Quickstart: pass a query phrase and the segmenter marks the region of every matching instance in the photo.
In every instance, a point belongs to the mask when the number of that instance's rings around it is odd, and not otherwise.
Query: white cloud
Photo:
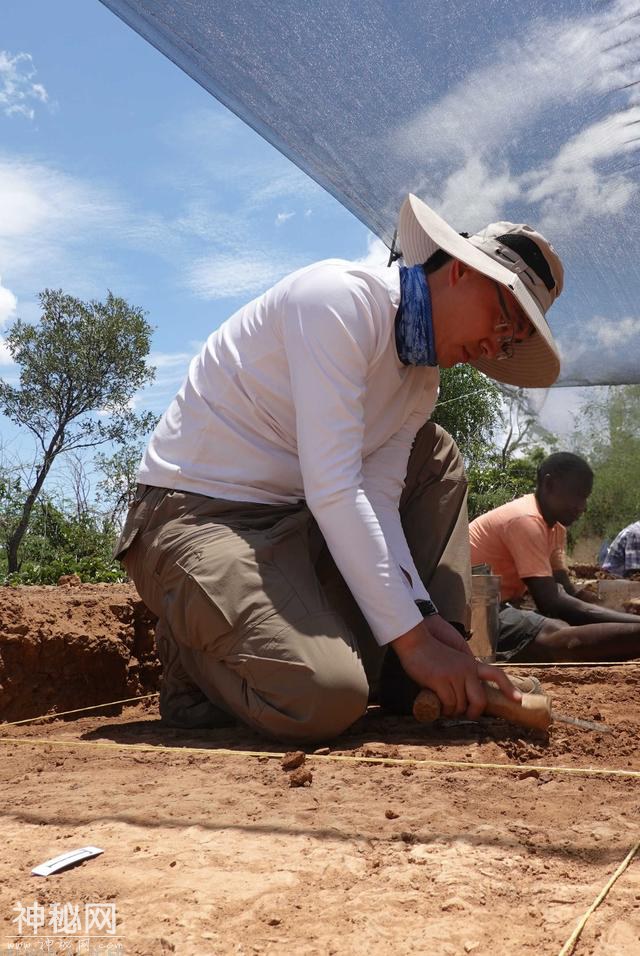
[[[0,365],[5,366],[15,364],[5,340],[0,336]]]
[[[367,251],[363,257],[357,260],[361,264],[367,266],[384,266],[388,263],[389,257],[389,250],[385,244],[376,236],[370,232],[367,235]]]
[[[220,183],[228,195],[237,189],[238,198],[247,214],[260,210],[272,203],[293,200],[303,201],[308,208],[311,201],[326,201],[328,197],[325,191],[307,175],[284,158],[278,150],[263,140],[256,140],[254,133],[238,118],[216,106],[192,111],[184,117],[176,134],[175,125],[167,126],[163,132],[169,147],[187,150],[190,168],[196,162],[205,169],[207,184]],[[203,179],[198,175],[197,186],[201,188]]]
[[[561,357],[562,381],[568,386],[598,384],[621,384],[637,382],[637,357],[640,350],[640,317],[628,316],[615,320],[601,315],[596,315],[581,324],[581,335],[555,336]]]
[[[528,390],[527,394],[537,412],[539,420],[543,427],[559,437],[561,443],[565,443],[575,429],[580,410],[585,402],[585,387],[556,387],[545,390]],[[589,394],[593,394],[592,388]]]
[[[640,53],[636,3],[621,0],[587,16],[534,18],[518,36],[487,51],[486,61],[389,136],[389,144],[410,167],[422,169],[422,177],[409,185],[459,228],[475,228],[501,215],[506,203],[516,201],[534,206],[536,222],[556,237],[588,219],[619,215],[637,194],[637,177],[624,174],[628,159],[640,146],[640,88],[637,83],[637,63]],[[615,112],[602,116],[596,115],[615,101]],[[530,154],[537,157],[527,170],[523,163]],[[603,96],[616,90],[620,92],[616,101]],[[565,126],[557,127],[560,116],[566,117]]]
[[[0,49],[0,109],[6,116],[20,115],[28,119],[33,119],[35,115],[33,102],[46,103],[48,99],[47,91],[42,84],[33,82],[36,73],[31,55],[25,52],[14,55]]]
[[[159,371],[172,370],[176,368],[185,369],[195,353],[196,347],[193,352],[184,352],[184,351],[173,353],[153,352],[149,353],[148,364],[154,367]]]
[[[535,125],[540,118],[562,104],[575,105],[578,98],[591,97],[594,91],[612,90],[612,72],[622,85],[637,79],[633,53],[625,43],[629,38],[638,40],[637,25],[620,21],[625,4],[615,3],[609,6],[606,14],[595,14],[585,17],[548,19],[536,18],[510,42],[500,37],[498,46],[488,52],[485,65],[470,73],[443,96],[393,133],[389,140],[391,147],[406,155],[434,162],[491,154],[497,147],[517,142],[519,133]]]
[[[231,212],[218,209],[215,195],[207,197],[201,190],[188,200],[182,212],[172,219],[134,209],[114,191],[99,183],[75,179],[51,165],[0,156],[0,270],[11,277],[12,285],[27,287],[31,294],[46,285],[61,286],[83,297],[104,294],[104,276],[118,282],[119,269],[109,257],[127,247],[147,251],[163,258],[177,272],[177,279],[197,296],[210,299],[261,292],[284,274],[305,264],[298,254],[274,248],[268,236],[262,241],[256,234],[255,194],[247,203],[238,202]]]
[[[0,270],[21,293],[21,307],[44,286],[61,287],[84,298],[103,295],[105,278],[117,286],[128,265],[122,263],[124,249],[141,250],[165,261],[167,269],[175,271],[175,280],[200,297],[215,298],[261,291],[291,268],[302,265],[296,250],[281,249],[273,235],[272,224],[283,225],[294,215],[311,215],[332,199],[306,175],[294,168],[270,145],[255,141],[255,136],[236,118],[214,107],[187,115],[177,135],[174,127],[160,132],[166,134],[166,157],[176,151],[185,175],[180,178],[177,211],[172,217],[156,210],[148,211],[107,183],[73,177],[52,165],[0,154]],[[176,191],[175,162],[165,159],[148,173],[160,184]]]
[[[628,316],[617,321],[608,319],[603,316],[594,316],[586,325],[586,336],[592,343],[605,349],[622,349],[627,347],[632,339],[637,337],[640,344],[640,318]]]
[[[217,299],[261,293],[281,278],[303,264],[283,261],[281,256],[256,253],[252,255],[241,254],[237,255],[225,254],[201,258],[194,263],[189,271],[187,279],[189,287],[194,294],[204,299]]]
[[[620,158],[640,147],[640,142],[630,138],[629,127],[640,121],[640,107],[634,107],[606,117],[592,124],[567,141],[548,165],[525,176],[528,202],[540,203],[541,209],[540,227],[556,235],[571,230],[590,216],[600,217],[618,214],[629,204],[637,190],[637,185],[621,171],[605,171],[599,164],[613,158]]]
[[[520,183],[509,171],[505,163],[497,172],[492,172],[486,163],[478,157],[471,157],[457,170],[448,177],[437,203],[439,212],[447,221],[464,225],[467,230],[481,229],[487,223],[495,220],[500,216],[506,202],[518,197],[521,191]]]
[[[154,381],[147,385],[134,396],[136,405],[145,409],[159,414],[163,412],[182,384],[187,374],[190,363],[193,357],[201,351],[204,342],[200,340],[187,342],[191,351],[162,352],[152,351],[149,356],[149,364],[157,369]]]
[[[279,155],[272,166],[260,167],[254,170],[253,181],[249,183],[250,189],[250,195],[248,199],[248,208],[258,208],[280,199],[294,199],[308,202],[314,199],[324,199],[326,195],[319,185],[300,169],[290,167],[283,170],[282,166],[289,162]]]
[[[1,278],[0,281],[0,328],[15,317],[17,305],[17,298],[11,290],[2,284]],[[0,366],[5,366],[15,364],[4,338],[0,337]]]
[[[17,298],[11,290],[3,285],[0,278],[0,327],[4,326],[8,321],[15,317],[17,305]]]
[[[0,156],[0,270],[11,277],[12,285],[25,284],[34,290],[48,284],[76,286],[76,293],[95,293],[95,286],[91,281],[91,272],[104,274],[103,241],[110,236],[122,236],[131,217],[123,204],[104,187],[72,178],[54,167],[45,164]]]

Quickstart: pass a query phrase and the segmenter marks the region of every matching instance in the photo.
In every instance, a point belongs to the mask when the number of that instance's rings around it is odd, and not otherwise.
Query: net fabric
[[[620,384],[640,380],[640,0],[509,0],[460,0],[456,4],[419,0],[315,0],[282,0],[269,4],[255,0],[101,0],[108,7],[336,197],[389,245],[399,207],[406,191],[416,192],[461,231],[473,232],[495,218],[530,223],[548,235],[567,266],[565,291],[549,316],[564,359],[559,384]]]

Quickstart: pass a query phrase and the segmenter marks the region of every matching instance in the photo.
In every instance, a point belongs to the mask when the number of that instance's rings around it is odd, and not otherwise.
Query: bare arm
[[[526,578],[525,582],[539,612],[547,617],[558,618],[572,625],[615,623],[631,623],[637,626],[638,620],[637,615],[626,614],[585,602],[563,591],[554,577]]]
[[[553,571],[553,577],[556,582],[563,587],[567,594],[571,596],[577,596],[578,592],[572,582],[566,569],[558,569]]]
[[[587,588],[576,588],[569,576],[568,572],[564,569],[557,569],[553,571],[553,576],[556,582],[565,590],[567,594],[571,596],[587,603],[598,605],[600,604],[598,597]]]

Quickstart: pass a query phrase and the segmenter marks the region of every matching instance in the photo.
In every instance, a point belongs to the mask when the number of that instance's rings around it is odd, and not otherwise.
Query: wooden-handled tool
[[[482,682],[487,698],[486,714],[502,718],[529,728],[547,730],[552,723],[561,722],[573,725],[582,729],[610,733],[611,729],[604,724],[553,714],[550,697],[544,694],[534,693],[524,693],[520,702],[511,701],[495,686],[489,683]],[[418,693],[413,706],[413,714],[418,722],[429,723],[442,716],[441,702],[435,693],[427,688]]]

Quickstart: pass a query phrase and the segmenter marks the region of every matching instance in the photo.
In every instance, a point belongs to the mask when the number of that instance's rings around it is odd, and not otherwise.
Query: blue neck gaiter
[[[425,366],[437,366],[437,361],[432,320],[432,312],[429,286],[422,264],[411,267],[400,267],[400,280],[401,300],[395,321],[395,339],[398,356],[404,365]]]

